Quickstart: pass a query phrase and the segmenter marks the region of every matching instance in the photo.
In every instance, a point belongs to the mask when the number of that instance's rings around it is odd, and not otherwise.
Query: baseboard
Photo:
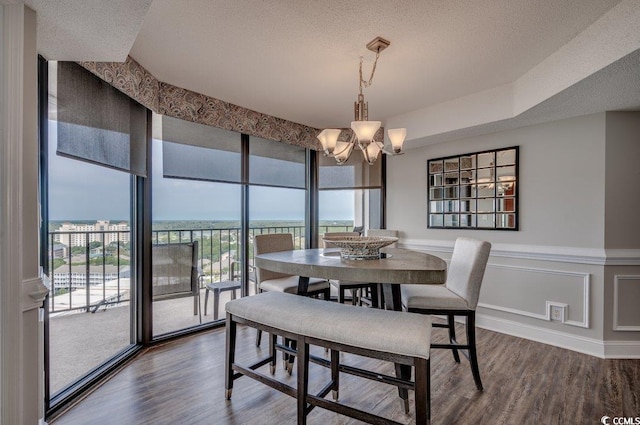
[[[535,341],[586,354],[601,358],[620,359],[635,359],[640,358],[640,341],[616,341],[606,342],[591,338],[587,338],[563,332],[533,326],[509,320],[478,314],[476,317],[476,323],[477,327]]]
[[[640,341],[604,341],[605,358],[610,359],[640,359]]]

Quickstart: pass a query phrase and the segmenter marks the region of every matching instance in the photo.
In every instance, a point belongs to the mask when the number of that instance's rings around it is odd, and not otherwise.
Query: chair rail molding
[[[548,261],[579,264],[607,266],[611,265],[640,266],[640,249],[607,249],[536,245],[510,244],[496,243],[492,245],[491,256],[496,257]],[[446,240],[402,239],[399,243],[399,247],[414,250],[435,252],[452,253],[454,240]]]

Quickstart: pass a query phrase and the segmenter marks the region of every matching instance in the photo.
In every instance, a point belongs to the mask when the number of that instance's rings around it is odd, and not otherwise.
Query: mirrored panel
[[[476,227],[476,215],[474,214],[461,214],[460,217],[460,227],[462,227],[471,228]]]
[[[457,171],[459,168],[459,160],[458,156],[453,158],[449,158],[444,160],[444,171],[448,172],[449,171]]]
[[[443,227],[444,223],[443,215],[441,214],[430,214],[429,225],[429,227]]]
[[[518,166],[519,150],[517,146],[502,149],[464,154],[450,157],[432,159],[427,161],[428,177],[428,228],[462,228],[473,229],[518,230]]]
[[[458,185],[459,183],[459,176],[458,172],[446,172],[445,175],[444,181],[445,185]]]

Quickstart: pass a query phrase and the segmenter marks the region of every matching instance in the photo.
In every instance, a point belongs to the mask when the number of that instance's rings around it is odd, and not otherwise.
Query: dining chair
[[[449,333],[449,344],[431,344],[431,348],[442,349],[451,349],[455,362],[460,363],[459,350],[468,358],[476,386],[479,391],[483,390],[477,359],[475,328],[475,312],[478,302],[479,294],[491,247],[491,243],[468,238],[458,238],[455,243],[449,267],[445,284],[441,285],[401,285],[402,302],[409,312],[433,315],[445,315],[447,319],[447,324],[433,323],[433,327],[447,328]],[[464,316],[466,320],[466,344],[458,343],[456,339],[455,326],[455,316]]]
[[[367,289],[371,291],[371,296],[375,299],[375,303],[377,306],[378,294],[378,285],[374,283],[349,281],[330,279],[330,283],[338,290],[338,302],[342,304],[346,298],[346,291],[351,291],[351,296],[352,304],[355,305],[359,304],[358,300],[362,297],[358,296],[358,292]],[[337,237],[349,237],[360,236],[360,232],[325,232],[322,236],[323,248],[334,248],[338,247],[329,241],[324,239],[324,237],[328,237],[332,238]]]
[[[284,274],[256,267],[256,280],[258,292],[276,291],[297,294],[298,288],[299,276]],[[293,235],[289,233],[279,233],[277,234],[262,234],[254,236],[254,254],[259,255],[269,253],[294,250]],[[319,278],[314,278],[310,277],[309,280],[307,293],[303,295],[316,297],[322,295],[324,299],[330,300],[330,285],[328,280]],[[261,333],[262,332],[258,331],[256,345],[260,346]]]

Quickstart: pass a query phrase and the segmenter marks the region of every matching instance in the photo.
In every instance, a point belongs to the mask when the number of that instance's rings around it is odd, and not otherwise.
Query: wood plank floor
[[[604,360],[535,342],[484,330],[478,328],[478,345],[480,369],[485,389],[482,393],[476,391],[469,366],[464,358],[459,365],[454,363],[450,351],[432,350],[432,424],[599,424],[602,416],[640,417],[640,360]],[[89,424],[296,424],[296,400],[248,378],[236,380],[232,401],[224,400],[224,328],[151,348],[70,410],[49,423],[56,425]],[[403,413],[395,388],[355,377],[341,375],[340,397],[342,402],[408,424],[414,423],[413,399],[409,416]],[[254,346],[255,330],[239,327],[237,361],[248,362],[264,354],[266,348],[262,351]],[[317,408],[308,417],[309,424],[355,424],[360,422]],[[392,364],[346,355],[345,363],[393,374]],[[328,379],[328,370],[314,365],[311,370],[310,390],[318,390]],[[295,367],[293,376],[286,375],[279,361],[276,377],[295,386]],[[444,341],[443,330],[435,330],[434,340]],[[315,354],[324,355],[324,350],[316,349]]]

